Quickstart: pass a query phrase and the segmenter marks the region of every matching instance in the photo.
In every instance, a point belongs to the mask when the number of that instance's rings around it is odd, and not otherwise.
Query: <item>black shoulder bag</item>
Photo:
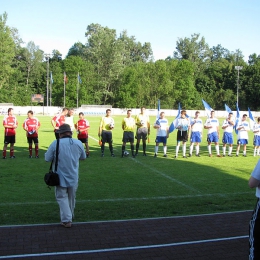
[[[55,169],[53,173],[52,169],[52,165],[53,161],[51,163],[49,170],[49,172],[45,174],[44,179],[45,183],[49,186],[58,186],[60,184],[59,175],[57,173],[58,160],[59,144],[60,139],[57,139],[56,150],[56,154]]]

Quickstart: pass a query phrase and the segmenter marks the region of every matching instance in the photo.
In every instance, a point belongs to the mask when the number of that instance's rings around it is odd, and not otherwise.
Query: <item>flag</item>
[[[171,124],[169,128],[169,133],[171,133],[175,130],[176,126],[177,120],[180,116],[181,112],[181,106],[179,102],[178,109],[178,113],[176,117]]]
[[[67,84],[68,82],[68,76],[67,78],[65,71],[64,74],[64,83]]]
[[[208,103],[207,103],[202,99],[203,104],[206,111],[207,117],[209,118],[210,117],[210,113],[213,109],[210,107]]]
[[[225,109],[228,114],[233,111],[225,104]]]
[[[158,105],[157,110],[158,108],[157,115],[157,119],[159,119],[160,115],[160,99],[158,99]]]
[[[78,73],[78,81],[80,85],[82,82],[80,75]]]
[[[50,72],[50,81],[52,85],[54,81],[52,76],[52,72]]]
[[[253,127],[255,124],[256,123],[254,118],[248,106],[248,111],[250,123],[250,127],[252,131],[253,129]]]
[[[238,132],[237,127],[240,121],[240,113],[239,108],[237,103],[236,102],[236,106],[237,112],[236,119],[235,126],[234,126],[236,134],[238,134]]]

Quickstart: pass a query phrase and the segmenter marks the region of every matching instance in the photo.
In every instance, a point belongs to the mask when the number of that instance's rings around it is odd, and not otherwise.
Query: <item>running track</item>
[[[214,260],[218,259],[241,260],[248,259],[248,226],[251,215],[251,211],[238,212],[181,217],[174,217],[120,221],[89,222],[83,223],[73,223],[72,228],[65,228],[57,224],[32,225],[16,226],[0,226],[0,259],[35,259],[39,260],[52,259],[96,259],[100,260],[107,259],[113,260],[122,259],[154,259],[158,260],[169,259],[189,259],[187,260],[206,259]]]

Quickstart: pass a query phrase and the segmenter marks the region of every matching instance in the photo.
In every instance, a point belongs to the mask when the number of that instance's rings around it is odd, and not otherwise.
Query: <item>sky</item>
[[[126,29],[128,36],[135,36],[136,41],[143,43],[150,42],[153,52],[154,60],[163,59],[172,56],[176,48],[176,42],[182,38],[189,38],[195,33],[203,37],[210,48],[219,44],[230,51],[234,52],[240,48],[246,62],[249,55],[255,53],[260,56],[260,35],[259,31],[260,25],[260,0],[254,0],[132,0],[51,0],[40,1],[36,0],[0,0],[0,16],[5,12],[8,14],[7,25],[18,29],[19,34],[24,42],[24,47],[31,40],[47,54],[51,54],[54,49],[60,51],[65,59],[70,48],[77,42],[86,43],[85,33],[89,24],[97,23],[104,27],[116,30],[118,36]]]

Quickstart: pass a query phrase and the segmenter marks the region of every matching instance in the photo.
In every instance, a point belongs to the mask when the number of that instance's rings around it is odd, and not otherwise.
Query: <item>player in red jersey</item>
[[[55,130],[58,130],[60,126],[64,124],[65,123],[65,119],[68,112],[68,108],[63,108],[61,114],[59,114],[53,117],[53,119],[51,121],[52,126],[54,127],[54,131],[56,139],[59,139],[59,134],[55,132],[57,131]]]
[[[84,119],[84,114],[85,113],[81,112],[79,114],[79,119],[77,123],[76,122],[75,127],[78,133],[77,138],[78,136],[78,140],[79,140],[84,144],[85,144],[86,149],[86,153],[87,157],[89,157],[89,153],[88,136],[88,130],[90,126],[88,120]]]
[[[3,159],[6,159],[7,147],[10,142],[10,158],[15,158],[14,153],[14,148],[16,133],[16,129],[18,125],[18,122],[16,118],[13,114],[13,108],[8,108],[8,115],[5,116],[3,120],[3,125],[5,129],[5,134],[3,152]]]
[[[33,111],[31,110],[29,110],[27,114],[28,116],[27,120],[26,118],[23,124],[23,128],[26,132],[27,139],[29,146],[29,158],[32,158],[32,145],[34,142],[35,148],[35,158],[39,158],[39,154],[38,153],[39,149],[38,144],[39,144],[38,137],[38,130],[40,126],[40,123],[38,119],[34,117],[33,116]]]

